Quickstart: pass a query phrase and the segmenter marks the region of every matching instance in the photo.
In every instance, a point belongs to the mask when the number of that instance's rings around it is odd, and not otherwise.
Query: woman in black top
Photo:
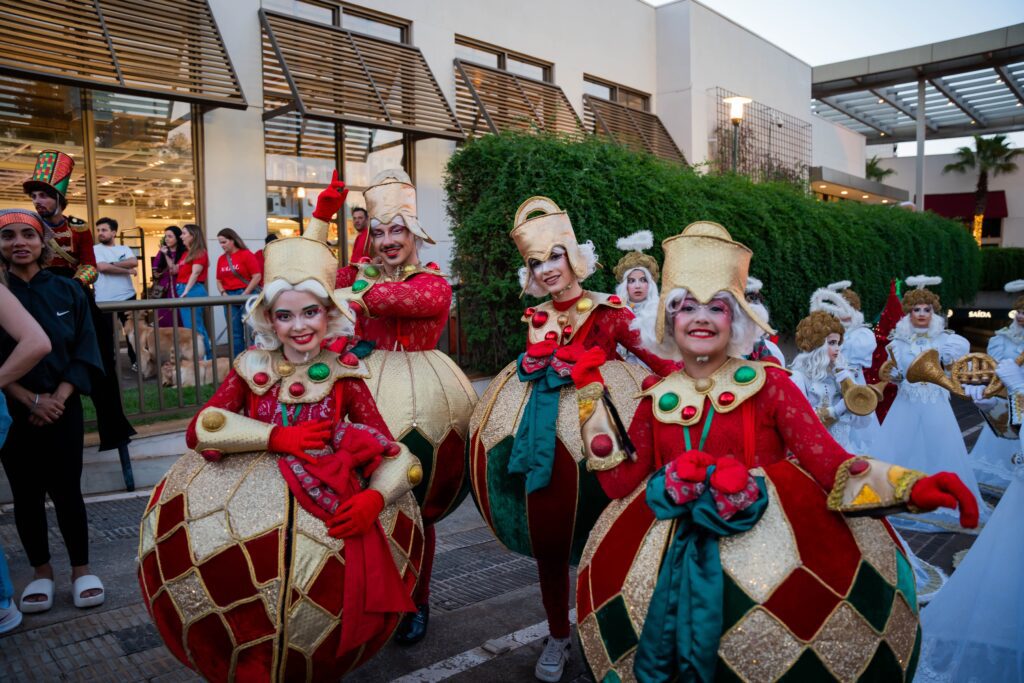
[[[7,271],[9,289],[49,336],[52,349],[31,371],[5,388],[13,423],[0,455],[14,498],[15,520],[19,536],[36,576],[22,594],[22,612],[43,612],[52,605],[53,577],[48,544],[45,498],[49,493],[69,556],[74,584],[73,595],[76,606],[84,607],[102,604],[104,596],[102,585],[89,571],[87,518],[80,485],[83,447],[83,420],[80,393],[90,393],[90,372],[103,370],[86,295],[74,281],[54,274],[43,268],[51,254],[47,244],[50,232],[35,213],[19,210],[1,210],[0,215],[0,262]],[[0,338],[0,360],[13,351],[14,340],[5,335]]]

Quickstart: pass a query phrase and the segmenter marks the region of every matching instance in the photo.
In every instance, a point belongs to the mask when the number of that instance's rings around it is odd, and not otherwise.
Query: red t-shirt
[[[233,273],[228,264],[227,254],[222,254],[219,258],[217,264],[216,277],[221,286],[225,291],[243,289],[249,285],[246,281],[251,280],[254,275],[261,273],[261,267],[255,255],[248,250],[238,250],[231,255],[231,262],[238,274]]]
[[[201,265],[202,269],[196,282],[205,286],[207,281],[207,271],[209,263],[208,254],[204,253],[193,260],[188,261],[188,252],[186,251],[178,261],[178,271],[176,281],[178,283],[187,285],[191,276],[194,265]]]

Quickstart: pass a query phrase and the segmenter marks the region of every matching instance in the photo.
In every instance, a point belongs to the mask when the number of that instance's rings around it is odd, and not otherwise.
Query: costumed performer
[[[247,319],[255,333],[256,347],[240,354],[223,383],[190,423],[185,437],[189,449],[155,488],[140,529],[140,581],[144,600],[169,650],[210,681],[336,680],[374,655],[393,633],[402,615],[415,609],[411,600],[422,555],[422,535],[418,508],[410,491],[422,479],[422,467],[405,446],[393,442],[365,381],[370,373],[351,351],[340,355],[322,347],[325,338],[347,336],[352,328],[346,303],[332,296],[337,263],[321,226],[313,225],[302,236],[277,240],[265,248],[265,289],[247,302]]]
[[[1000,417],[1006,415],[1005,402],[998,403],[996,415],[992,415],[993,411],[982,409],[982,414],[989,423],[990,429],[983,429],[970,453],[970,459],[980,484],[1000,489],[1006,489],[1018,468],[1012,461],[1021,454],[1018,438],[1004,438]],[[1024,280],[1015,280],[1004,285],[1005,292],[1018,295],[1012,304],[1011,314],[1013,318],[1010,324],[996,331],[988,342],[987,353],[996,361],[1015,360],[1024,353]]]
[[[113,341],[113,316],[99,311],[91,287],[98,277],[92,233],[83,220],[63,214],[67,206],[67,192],[74,166],[74,159],[65,153],[53,150],[42,150],[37,158],[32,177],[23,182],[23,191],[31,200],[36,211],[54,236],[46,243],[55,255],[46,267],[50,272],[75,280],[86,292],[103,366],[93,371],[91,396],[94,400],[101,451],[117,448],[124,464],[128,457],[127,447],[131,436],[136,433],[124,414],[116,370],[117,356]],[[133,490],[133,482],[127,481],[129,490]]]
[[[969,352],[969,342],[963,337],[945,329],[945,319],[939,297],[926,287],[941,284],[942,277],[919,275],[906,278],[905,282],[911,289],[901,298],[904,315],[896,325],[886,350],[895,363],[888,379],[899,382],[898,393],[874,440],[873,450],[877,456],[907,468],[927,472],[952,471],[970,488],[985,518],[987,514],[957,421],[950,404],[950,394],[945,388],[929,382],[910,382],[906,378],[908,368],[923,353],[934,350],[943,364],[948,365]],[[953,514],[940,509],[926,519],[938,528],[948,530],[948,523],[956,523]]]
[[[577,573],[577,615],[585,655],[597,680],[710,681],[716,677],[753,681],[777,680],[788,673],[794,680],[849,679],[910,680],[918,628],[913,574],[884,522],[860,515],[883,515],[895,508],[930,509],[938,505],[961,506],[964,525],[976,524],[977,509],[969,492],[953,474],[927,475],[847,452],[832,439],[786,371],[773,364],[744,360],[761,329],[772,332],[743,298],[751,252],[718,224],[698,221],[665,242],[658,324],[662,354],[675,347],[684,367],[666,378],[648,377],[628,433],[629,443],[619,437],[605,405],[598,400],[606,385],[596,359],[588,352],[573,368],[586,456],[607,494],[614,499],[593,529]]]
[[[754,343],[753,348],[747,359],[775,363],[781,367],[786,368],[786,363],[784,355],[776,342],[778,337],[774,334],[762,333]],[[770,326],[770,314],[764,302],[762,281],[752,276],[748,276],[745,292],[745,297],[751,309],[763,320],[766,325]]]
[[[917,680],[929,683],[984,681],[1024,681],[1024,584],[1020,582],[1019,568],[1024,565],[1024,537],[1020,530],[1020,521],[1024,513],[1024,464],[1015,464],[1009,485],[984,528],[945,586],[921,613],[923,640]],[[996,369],[1019,416],[1024,405],[1024,371],[1011,358],[1000,361]],[[1024,431],[1018,434],[1018,447],[1024,443]]]
[[[845,362],[845,366],[851,371],[854,382],[859,385],[867,385],[864,371],[872,366],[874,353],[879,345],[874,332],[864,321],[860,297],[851,287],[851,281],[840,281],[819,289],[812,294],[810,305],[810,311],[824,311],[839,319],[844,328],[843,340],[841,349]],[[877,435],[880,426],[876,413],[872,413],[856,421],[857,440],[862,444],[858,447],[864,451],[870,450],[872,442]]]
[[[430,579],[435,551],[435,524],[457,508],[468,492],[465,455],[469,421],[478,396],[464,373],[437,345],[449,322],[453,290],[435,263],[421,264],[420,252],[424,243],[435,243],[417,218],[416,191],[407,174],[398,168],[380,172],[363,194],[369,221],[368,242],[376,259],[358,261],[338,271],[336,295],[348,301],[357,313],[357,339],[372,343],[377,348],[364,358],[371,376],[367,382],[390,430],[397,440],[407,445],[423,466],[424,478],[413,492],[421,507],[426,542],[420,579],[414,599],[418,610],[406,616],[396,635],[398,644],[412,645],[425,638],[429,620]],[[326,221],[340,209],[348,190],[335,178],[330,187],[319,195],[313,221]],[[372,348],[367,345],[352,349],[357,355]]]
[[[616,240],[616,245],[619,250],[627,252],[619,261],[613,270],[617,283],[615,293],[621,300],[626,302],[635,317],[631,324],[631,328],[638,330],[644,343],[652,346],[658,298],[657,281],[659,277],[659,267],[655,259],[644,252],[653,246],[653,233],[648,230],[642,230]],[[626,362],[643,365],[642,361],[619,344],[617,351]]]
[[[597,257],[592,242],[578,243],[568,214],[546,197],[531,197],[518,207],[511,235],[526,265],[518,272],[524,292],[536,297],[551,296],[550,300],[526,308],[522,320],[526,325],[526,352],[499,373],[485,391],[471,420],[470,473],[473,494],[483,517],[499,540],[513,551],[536,558],[550,635],[534,670],[538,680],[559,681],[570,649],[569,598],[569,565],[577,561],[591,527],[608,500],[584,462],[574,393],[569,373],[573,360],[581,349],[599,348],[602,356],[614,359],[605,364],[605,372],[616,379],[608,400],[625,414],[635,409],[641,378],[647,374],[638,366],[618,360],[615,349],[620,344],[658,374],[673,371],[675,364],[657,357],[642,346],[640,332],[630,327],[634,317],[620,296],[587,291],[580,284],[596,271]]]

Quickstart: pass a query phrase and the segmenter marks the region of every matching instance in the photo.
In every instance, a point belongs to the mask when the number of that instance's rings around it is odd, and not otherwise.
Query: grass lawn
[[[178,389],[174,387],[160,387],[148,382],[143,388],[143,407],[144,412],[140,412],[139,390],[134,387],[122,390],[122,400],[125,414],[134,426],[149,424],[188,417],[194,414],[198,408],[212,396],[215,388],[211,385],[201,386],[198,401],[194,387],[182,387],[182,400],[185,407],[178,408]],[[96,416],[95,407],[90,397],[83,395],[83,409],[86,433],[96,431]],[[164,410],[176,408],[166,413],[153,414],[158,408],[158,391],[163,391]]]

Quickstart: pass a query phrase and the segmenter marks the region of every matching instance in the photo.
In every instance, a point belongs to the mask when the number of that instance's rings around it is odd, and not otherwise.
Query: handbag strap
[[[232,273],[239,279],[244,282],[247,287],[250,283],[250,279],[246,278],[239,273],[234,266],[231,258],[230,254],[225,253],[226,261]]]

